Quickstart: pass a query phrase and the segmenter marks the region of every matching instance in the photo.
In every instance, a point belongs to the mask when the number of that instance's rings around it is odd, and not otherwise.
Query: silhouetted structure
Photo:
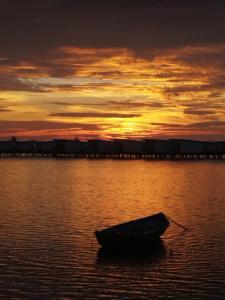
[[[52,141],[37,141],[36,143],[35,141],[36,147],[35,146],[36,150],[35,153],[38,157],[39,155],[42,156],[51,156],[55,151],[55,143]]]
[[[225,159],[225,141],[213,142],[207,142],[181,139],[159,140],[155,139],[135,140],[122,139],[106,140],[95,139],[86,141],[81,141],[77,139],[72,140],[62,139],[55,139],[51,141],[18,141],[14,136],[12,139],[4,141],[0,141],[0,156],[3,157],[53,157],[60,157],[64,158],[68,157],[75,158],[79,158],[83,157],[90,158],[102,158],[125,159],[168,159],[172,160],[177,159]]]
[[[86,153],[89,158],[105,158],[110,157],[113,155],[114,151],[114,146],[113,141],[105,140],[94,139],[92,140],[88,140],[86,149]]]

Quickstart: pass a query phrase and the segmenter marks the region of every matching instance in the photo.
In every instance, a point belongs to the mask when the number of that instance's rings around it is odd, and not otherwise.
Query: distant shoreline
[[[81,141],[77,139],[71,140],[57,139],[50,141],[19,141],[14,137],[7,141],[0,141],[0,158],[17,157],[25,157],[29,158],[33,157],[74,158],[104,159],[138,159],[161,160],[194,160],[217,159],[225,159],[225,141],[213,142],[196,141],[192,140],[177,139],[165,140],[147,139],[139,141],[140,140],[115,140],[111,141],[107,140],[95,140]]]

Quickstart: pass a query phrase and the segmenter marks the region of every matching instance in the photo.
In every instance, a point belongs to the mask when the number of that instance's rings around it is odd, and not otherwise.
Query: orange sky
[[[0,52],[0,138],[5,139],[13,135],[25,139],[47,139],[63,137],[68,138],[101,138],[105,139],[118,138],[190,138],[206,140],[220,140],[225,139],[225,105],[224,101],[225,93],[225,71],[224,67],[225,55],[225,41],[212,41],[199,43],[179,43],[179,39],[167,47],[151,46],[151,43],[142,44],[139,48],[120,42],[121,45],[94,45],[87,36],[89,46],[80,43],[63,41],[46,49],[30,49],[29,54],[23,53],[23,48],[19,46],[12,52]],[[153,31],[155,24],[150,24]],[[114,35],[112,29],[109,34]]]

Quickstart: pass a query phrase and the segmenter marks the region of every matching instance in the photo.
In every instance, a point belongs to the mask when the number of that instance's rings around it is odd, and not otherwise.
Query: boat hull
[[[169,226],[169,220],[161,214],[160,216],[160,221],[158,226],[151,226],[150,219],[152,217],[145,218],[138,220],[132,221],[122,224],[100,231],[95,231],[95,235],[98,242],[101,246],[109,248],[121,248],[138,247],[149,246],[158,242],[161,236]],[[141,230],[140,228],[146,223],[146,219],[149,223],[149,228]],[[153,215],[154,223],[156,218]],[[139,228],[137,231],[137,225]]]
[[[157,243],[160,239],[161,235],[165,232],[166,228],[161,230],[153,234],[135,235],[128,235],[130,234],[124,235],[117,235],[119,234],[103,236],[97,232],[95,232],[95,235],[98,242],[101,246],[108,247],[130,247],[130,246],[134,247],[145,246]]]

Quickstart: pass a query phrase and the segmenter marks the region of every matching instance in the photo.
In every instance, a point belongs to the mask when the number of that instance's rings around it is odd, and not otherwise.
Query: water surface
[[[101,160],[2,159],[0,165],[0,299],[7,299],[217,299],[225,299],[225,253],[224,249],[225,235],[225,162],[168,162],[135,160],[131,161]],[[163,242],[157,251],[131,254],[111,255],[100,251],[93,234],[94,230],[128,220],[149,215],[159,211],[163,212],[189,228],[185,234],[173,224],[163,238]]]

